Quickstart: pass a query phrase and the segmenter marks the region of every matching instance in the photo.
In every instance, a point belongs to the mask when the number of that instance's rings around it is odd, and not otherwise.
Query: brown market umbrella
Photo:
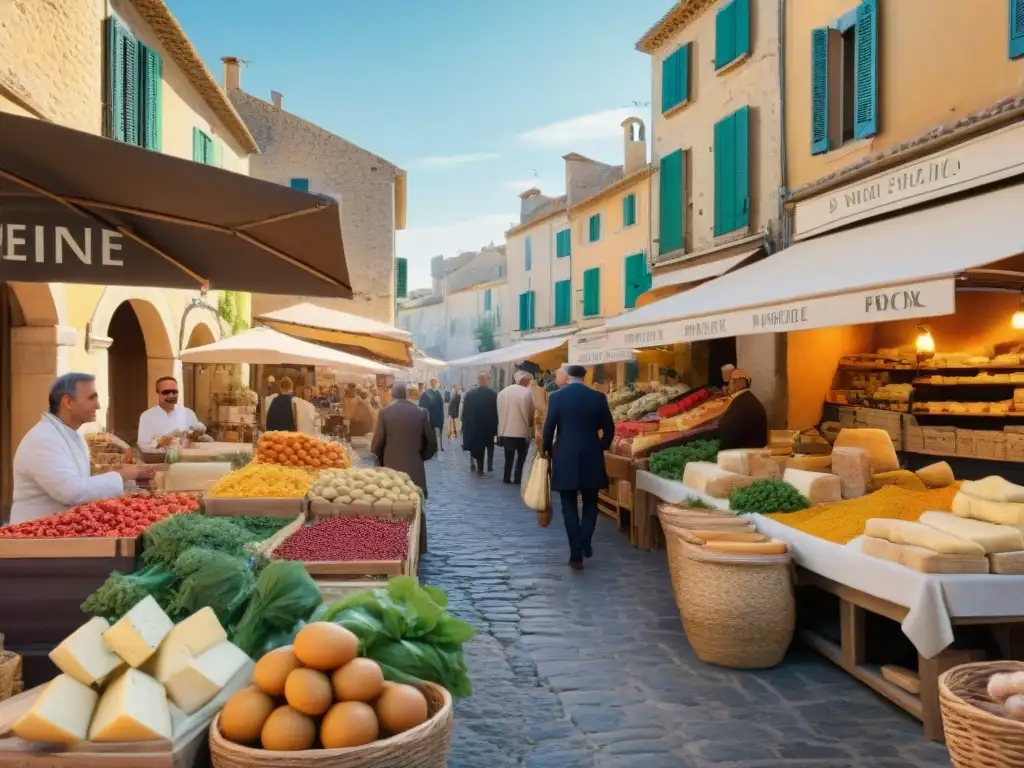
[[[352,296],[342,240],[339,204],[335,200],[38,120],[0,113],[0,281],[53,282],[225,289],[266,293],[348,298]]]

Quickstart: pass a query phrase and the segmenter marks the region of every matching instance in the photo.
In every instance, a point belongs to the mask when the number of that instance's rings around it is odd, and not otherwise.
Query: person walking
[[[471,454],[470,469],[482,475],[484,471],[484,456],[486,452],[487,472],[493,472],[493,462],[495,439],[498,429],[497,395],[489,385],[489,374],[483,373],[478,376],[477,386],[469,390],[462,399],[463,448]]]
[[[457,438],[459,433],[459,427],[460,409],[462,397],[460,386],[458,383],[453,386],[453,391],[449,407],[449,434],[452,439]]]
[[[504,388],[497,396],[497,403],[499,424],[498,431],[499,440],[504,449],[503,483],[520,484],[533,427],[534,406],[533,395],[530,388],[532,376],[528,371],[518,370],[513,375],[514,383]]]
[[[371,445],[371,453],[377,457],[380,466],[406,473],[420,489],[426,499],[428,495],[425,466],[425,462],[437,453],[436,435],[426,411],[408,400],[408,390],[405,382],[396,382],[391,389],[392,402],[380,411]],[[427,552],[426,527],[427,523],[425,510],[422,511],[420,536],[420,552]]]
[[[419,406],[428,412],[431,426],[435,431],[439,449],[444,452],[443,437],[445,423],[444,410],[444,401],[439,389],[439,383],[437,379],[430,379],[429,388],[420,396]]]
[[[569,566],[575,570],[583,570],[583,558],[593,556],[592,541],[598,514],[598,492],[608,485],[603,453],[610,448],[614,435],[614,422],[605,396],[589,388],[584,381],[586,371],[583,366],[564,366],[567,382],[549,396],[548,411],[543,430],[543,451],[552,457],[551,489],[559,494],[570,551]],[[582,516],[578,504],[578,497],[582,497]]]

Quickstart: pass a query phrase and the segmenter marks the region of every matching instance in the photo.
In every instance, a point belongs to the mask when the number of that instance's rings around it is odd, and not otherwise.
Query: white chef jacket
[[[89,452],[85,438],[51,414],[46,414],[23,438],[16,451],[13,464],[13,499],[11,524],[50,516],[71,507],[101,499],[119,496],[124,493],[124,482],[116,471],[90,477]]]
[[[176,430],[183,432],[195,428],[202,426],[194,412],[188,408],[178,404],[169,413],[158,405],[147,410],[140,416],[137,441],[140,448],[145,451],[154,450],[158,439]]]

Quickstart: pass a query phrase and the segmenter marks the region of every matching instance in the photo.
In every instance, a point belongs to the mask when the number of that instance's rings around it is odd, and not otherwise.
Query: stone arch
[[[222,338],[222,331],[215,310],[200,306],[187,308],[183,317],[179,339],[179,350],[183,350],[216,342]]]
[[[635,117],[628,117],[620,124],[624,131],[624,137],[627,142],[646,142],[646,130],[645,125],[642,119]]]
[[[57,297],[56,292],[62,292],[59,285],[44,283],[20,283],[14,282],[8,284],[17,302],[25,326],[37,326],[52,327],[63,325],[64,305],[63,296]]]

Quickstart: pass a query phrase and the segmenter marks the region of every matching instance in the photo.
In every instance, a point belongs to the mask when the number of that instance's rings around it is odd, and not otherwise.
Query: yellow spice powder
[[[835,543],[844,544],[863,534],[866,521],[872,518],[883,518],[916,521],[924,511],[950,511],[953,499],[960,486],[959,482],[945,488],[917,491],[894,486],[886,486],[863,497],[820,505],[792,513],[774,513],[766,516],[809,534]]]

